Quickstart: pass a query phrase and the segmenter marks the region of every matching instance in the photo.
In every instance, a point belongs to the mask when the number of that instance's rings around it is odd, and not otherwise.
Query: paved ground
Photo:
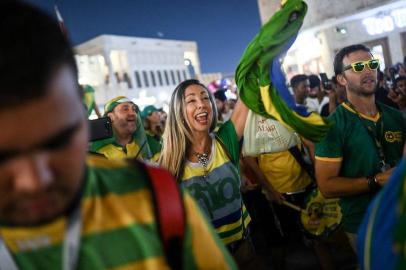
[[[264,207],[265,204],[258,200],[258,193],[244,196],[245,202],[252,218],[251,226],[250,226],[252,241],[257,250],[257,254],[262,258],[268,269],[275,270],[349,270],[357,268],[356,258],[343,232],[339,230],[337,231],[327,239],[312,239],[302,234],[285,236],[282,242],[279,241],[275,242],[275,232],[270,232],[269,225],[269,210]],[[251,203],[253,198],[256,203]]]
[[[349,270],[357,268],[356,259],[351,249],[347,245],[343,246],[336,242],[331,243],[325,242],[317,245],[315,241],[310,240],[305,243],[301,242],[291,242],[281,246],[257,245],[257,252],[262,258],[266,264],[268,269],[277,270],[316,270],[320,269],[331,270]]]

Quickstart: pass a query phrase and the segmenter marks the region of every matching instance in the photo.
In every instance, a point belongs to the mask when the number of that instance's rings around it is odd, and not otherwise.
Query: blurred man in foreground
[[[236,268],[216,236],[208,226],[192,199],[187,194],[178,199],[181,206],[175,204],[176,209],[183,208],[184,231],[177,240],[176,250],[165,249],[158,228],[163,226],[154,214],[160,207],[152,202],[154,196],[148,179],[160,174],[162,184],[173,180],[166,171],[149,167],[137,162],[133,164],[122,161],[113,162],[102,158],[86,158],[88,133],[86,116],[77,81],[77,71],[74,57],[69,44],[54,21],[47,15],[19,1],[8,1],[0,3],[0,35],[6,37],[0,44],[0,64],[2,87],[0,94],[0,121],[2,128],[0,135],[0,269],[135,269],[168,269],[169,265],[179,265],[178,269],[223,269]],[[177,199],[172,197],[165,204],[172,204]]]

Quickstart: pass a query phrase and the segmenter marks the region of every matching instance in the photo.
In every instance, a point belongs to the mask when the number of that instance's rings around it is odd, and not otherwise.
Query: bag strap
[[[231,163],[236,166],[240,174],[240,163],[239,165],[241,153],[242,148],[241,146],[243,142],[243,137],[239,142],[239,146],[240,153],[237,160],[234,160],[225,144],[220,138],[216,133],[215,138],[217,140],[224,151],[227,157],[230,159]]]
[[[306,162],[304,159],[300,149],[299,149],[298,145],[297,145],[290,148],[289,147],[289,152],[293,155],[296,160],[300,165],[307,173],[312,179],[314,181],[316,180],[314,172],[314,170],[311,164],[306,163]]]
[[[227,156],[230,160],[231,161],[233,162],[234,160],[231,156],[225,145],[217,134],[215,136],[215,140],[217,140],[225,152]]]
[[[233,161],[233,160],[230,153],[229,152],[226,147],[222,140],[220,139],[218,135],[215,135],[215,138],[219,143],[223,149],[227,156],[230,160],[232,163]],[[245,239],[247,235],[246,235],[248,230],[247,229],[245,226],[243,215],[243,201],[241,196],[241,215],[242,221],[243,235],[243,239]],[[239,163],[239,160],[238,161]]]
[[[186,227],[186,217],[182,194],[177,183],[172,175],[167,171],[161,168],[149,166],[135,160],[134,160],[145,172],[148,176],[150,186],[155,207],[155,213],[157,225],[164,249],[167,261],[169,265],[172,269],[183,269],[183,245]]]

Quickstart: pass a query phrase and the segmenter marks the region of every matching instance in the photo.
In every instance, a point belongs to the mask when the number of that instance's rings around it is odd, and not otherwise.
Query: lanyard
[[[383,121],[381,118],[380,125],[380,140],[378,140],[377,136],[375,136],[373,129],[365,123],[358,111],[355,109],[354,105],[347,100],[345,103],[356,113],[363,126],[374,142],[375,145],[378,152],[379,158],[380,159],[379,164],[380,170],[383,172],[389,169],[388,164],[386,164],[385,159],[385,155],[383,149],[383,147],[381,141],[384,135],[383,125]],[[380,113],[381,113],[381,117],[383,117],[383,114],[377,104],[377,107]]]
[[[65,231],[65,238],[63,244],[63,253],[62,264],[63,270],[71,270],[75,269],[78,260],[80,240],[81,229],[80,206],[78,206],[69,216],[67,225]],[[19,270],[10,252],[7,248],[5,244],[4,240],[0,235],[0,270]]]

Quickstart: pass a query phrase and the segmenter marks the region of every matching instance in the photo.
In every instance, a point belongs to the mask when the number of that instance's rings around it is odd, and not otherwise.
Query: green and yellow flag
[[[86,106],[88,114],[88,116],[90,116],[94,108],[95,100],[95,92],[94,88],[89,85],[85,85],[83,88],[84,93],[83,94],[83,101]]]
[[[296,105],[293,97],[290,93],[286,85],[286,80],[281,68],[281,59],[294,42],[302,25],[307,10],[307,6],[302,0],[287,0],[283,5],[280,11],[276,12],[268,22],[262,27],[260,31],[246,49],[241,59],[236,71],[236,81],[241,99],[252,111],[265,117],[275,119],[304,137],[314,142],[321,140],[329,129],[330,123],[324,118],[315,113],[308,113],[306,109],[302,106]]]

